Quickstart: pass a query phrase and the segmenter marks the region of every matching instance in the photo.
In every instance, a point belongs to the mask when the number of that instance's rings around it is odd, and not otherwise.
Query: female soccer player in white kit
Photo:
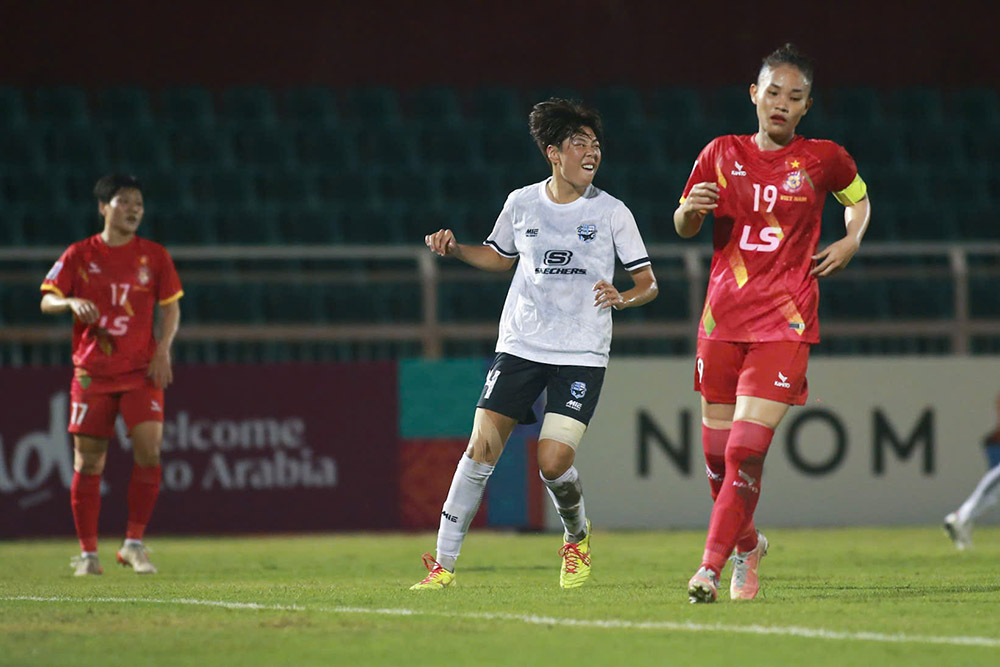
[[[658,288],[647,253],[631,212],[622,202],[592,185],[601,161],[602,124],[598,113],[578,102],[554,98],[535,105],[529,117],[530,133],[552,169],[550,178],[511,192],[485,244],[478,246],[458,244],[451,230],[442,229],[424,238],[429,249],[441,256],[452,256],[485,271],[505,271],[517,265],[501,316],[495,357],[477,405],[469,445],[459,462],[441,516],[436,556],[423,555],[429,574],[411,590],[437,590],[452,585],[459,550],[508,437],[519,422],[533,422],[531,407],[543,390],[547,391],[545,415],[538,443],[538,468],[564,526],[560,587],[573,589],[585,583],[591,571],[590,524],[586,517],[581,484],[574,463],[576,450],[595,410],[608,360],[612,329],[611,310],[640,306],[656,298]],[[630,273],[635,286],[621,294],[612,284],[616,256]]]

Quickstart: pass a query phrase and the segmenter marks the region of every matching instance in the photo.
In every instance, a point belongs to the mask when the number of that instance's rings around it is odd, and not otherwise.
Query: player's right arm
[[[59,314],[71,309],[76,318],[87,325],[97,322],[100,317],[99,308],[91,301],[83,298],[61,296],[53,292],[48,292],[42,296],[41,305],[41,311],[45,314]]]
[[[693,185],[688,195],[682,199],[681,203],[674,213],[673,219],[676,232],[683,238],[688,238],[697,234],[701,227],[708,212],[717,208],[719,195],[718,185],[714,182],[700,182]]]
[[[450,229],[442,229],[425,237],[425,243],[431,251],[441,257],[450,256],[482,270],[498,272],[506,271],[513,267],[518,258],[502,256],[491,247],[484,245],[469,245],[457,243],[453,233]]]

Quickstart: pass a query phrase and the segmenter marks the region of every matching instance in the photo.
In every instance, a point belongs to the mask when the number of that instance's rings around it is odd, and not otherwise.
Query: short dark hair
[[[758,79],[765,68],[773,69],[781,65],[786,64],[791,65],[799,69],[809,86],[812,87],[814,76],[814,62],[811,58],[799,51],[793,43],[789,42],[763,58],[761,67],[758,73]]]
[[[112,200],[119,190],[129,188],[138,190],[142,193],[142,185],[138,178],[131,174],[113,173],[109,173],[100,178],[97,182],[94,188],[93,193],[98,202],[106,204]]]
[[[529,123],[530,133],[536,144],[548,162],[547,149],[549,145],[560,146],[564,140],[578,133],[584,126],[592,129],[598,141],[603,143],[603,134],[602,121],[598,111],[578,100],[570,100],[562,98],[551,98],[534,105],[529,115]]]

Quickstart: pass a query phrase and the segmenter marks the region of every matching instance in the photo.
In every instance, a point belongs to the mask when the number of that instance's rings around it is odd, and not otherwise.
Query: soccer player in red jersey
[[[71,383],[71,408],[68,431],[73,435],[75,455],[71,505],[82,554],[73,561],[76,576],[103,573],[97,555],[97,540],[101,477],[117,414],[121,414],[132,438],[134,465],[128,490],[128,518],[125,543],[117,553],[117,560],[140,574],[156,572],[141,541],[158,496],[161,476],[160,455],[163,427],[164,389],[172,380],[170,348],[179,326],[182,287],[172,260],[164,247],[135,235],[144,213],[141,183],[133,176],[110,174],[100,179],[93,190],[104,225],[103,232],[71,245],[56,262],[42,283],[41,311],[49,315],[71,311],[74,317],[73,340],[74,377]],[[155,305],[162,310],[162,331],[158,342],[153,334]]]
[[[806,368],[811,345],[819,341],[817,315],[818,279],[844,269],[858,249],[871,216],[867,190],[849,153],[835,142],[802,138],[794,131],[812,103],[813,64],[790,43],[764,58],[757,80],[748,89],[760,123],[756,134],[718,136],[700,152],[673,219],[680,237],[695,236],[709,211],[714,214],[713,257],[707,294],[699,331],[694,386],[702,396],[703,445],[714,504],[701,566],[687,585],[691,602],[714,602],[720,573],[735,547],[731,599],[753,599],[759,588],[757,569],[768,542],[754,527],[753,516],[760,492],[763,463],[775,429],[791,405],[804,405],[807,395]],[[828,191],[845,207],[846,236],[818,253],[822,208]]]

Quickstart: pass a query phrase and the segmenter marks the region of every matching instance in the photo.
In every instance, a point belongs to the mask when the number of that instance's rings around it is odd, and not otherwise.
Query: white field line
[[[2,596],[0,601],[16,601],[70,603],[131,603],[199,606],[241,610],[312,612],[343,614],[405,616],[435,616],[462,619],[502,620],[534,625],[593,628],[684,632],[716,632],[742,634],[783,636],[845,641],[865,641],[901,644],[932,644],[1000,648],[1000,638],[994,637],[891,634],[871,632],[851,632],[794,626],[738,625],[661,621],[632,621],[617,619],[581,619],[550,617],[526,614],[483,612],[445,612],[401,608],[331,607],[309,607],[292,604],[265,604],[249,602],[234,602],[185,598],[165,599],[117,597],[92,597],[86,598],[23,596]]]

